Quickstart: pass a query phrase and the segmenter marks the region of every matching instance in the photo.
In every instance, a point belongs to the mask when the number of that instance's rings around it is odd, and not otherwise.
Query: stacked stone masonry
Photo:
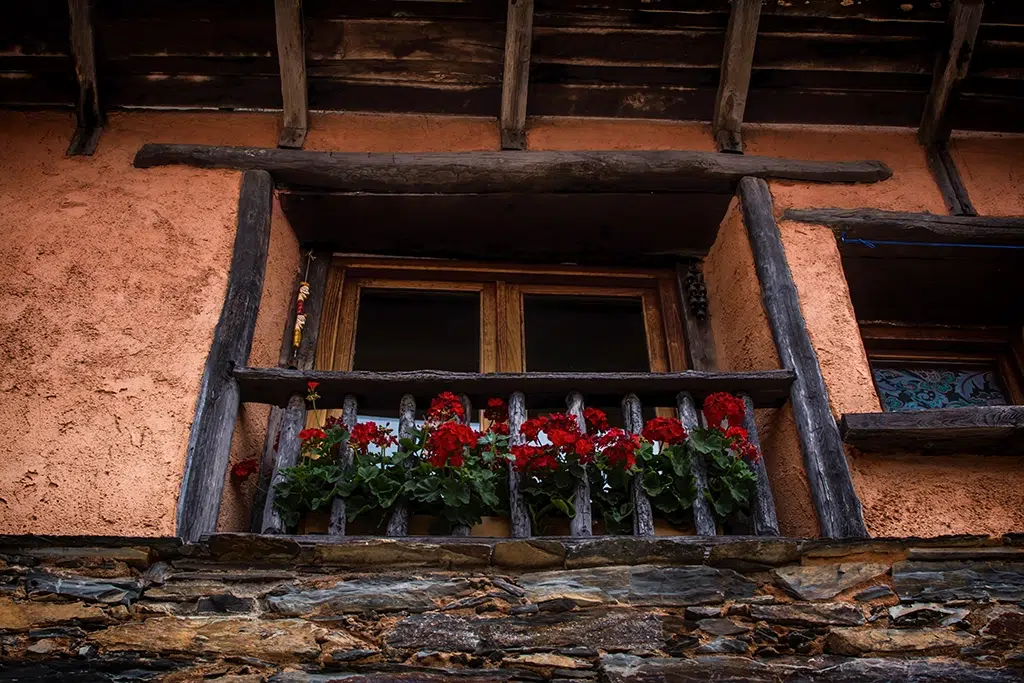
[[[76,537],[0,537],[0,681],[207,681],[220,683],[370,681],[605,681],[912,681],[993,683],[1024,680],[1024,536],[873,540],[850,542],[778,539],[672,539],[596,538],[591,540],[361,539],[331,542],[322,537],[271,537],[221,533],[193,546],[171,539]]]

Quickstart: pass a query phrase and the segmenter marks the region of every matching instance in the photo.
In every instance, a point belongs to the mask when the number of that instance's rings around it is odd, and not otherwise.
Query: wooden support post
[[[773,201],[767,184],[763,179],[743,178],[739,186],[739,198],[761,288],[762,303],[770,325],[782,367],[795,371],[796,379],[790,390],[790,401],[800,440],[808,480],[823,536],[830,538],[866,537],[867,533],[859,500],[854,489],[840,434],[831,412],[826,388],[815,350],[809,336],[774,214]]]
[[[696,495],[692,509],[696,535],[701,536],[715,536],[717,532],[716,524],[709,502],[705,496],[708,486],[708,478],[706,464],[702,454],[694,451],[691,463],[691,470],[695,481]],[[700,426],[700,419],[692,395],[687,392],[679,392],[677,399],[677,403],[680,419],[684,427],[689,431]]]
[[[403,497],[398,500],[387,525],[386,535],[392,537],[408,535],[409,507],[408,501]],[[416,405],[415,400],[412,396],[407,394],[400,400],[399,423],[399,439],[410,438],[415,425],[415,415]],[[407,468],[412,466],[412,461],[407,459],[405,464]]]
[[[71,48],[78,88],[76,107],[76,128],[66,153],[68,156],[79,155],[93,155],[105,120],[100,107],[98,93],[92,17],[92,0],[68,0],[70,18]]]
[[[228,467],[231,442],[240,403],[239,385],[231,373],[233,368],[246,366],[249,357],[264,280],[269,243],[273,185],[270,175],[264,171],[247,171],[242,177],[238,206],[236,234],[225,299],[205,366],[190,435],[177,510],[177,534],[186,541],[193,542],[215,531]]]
[[[703,371],[717,371],[716,352],[710,324],[708,320],[708,305],[707,292],[700,262],[695,261],[688,264],[678,263],[676,267],[678,288],[680,297],[680,312],[682,319],[688,365],[689,369]]]
[[[463,409],[463,416],[460,422],[465,425],[469,425],[472,420],[472,405],[468,396],[461,394],[459,398]],[[468,537],[471,533],[471,526],[464,524],[454,524],[451,528],[451,535],[457,537]]]
[[[515,468],[513,463],[509,463],[508,467],[509,477],[509,494],[511,533],[512,538],[525,538],[531,536],[532,532],[529,512],[520,487],[520,474]],[[522,392],[513,392],[510,397],[508,405],[510,441],[511,445],[522,445],[525,441],[520,429],[527,416],[525,397]]]
[[[633,536],[654,536],[654,526],[653,513],[650,501],[642,485],[642,475],[638,472],[632,476],[630,485],[631,499],[633,506]],[[627,394],[623,399],[621,406],[625,421],[625,427],[627,432],[638,434],[643,430],[643,422],[642,405],[638,397],[634,394]]]
[[[332,502],[331,513],[328,534],[334,536],[345,536],[347,528],[347,512],[345,499],[337,496]],[[356,397],[347,394],[344,401],[342,420],[349,434],[356,424],[358,417],[358,405]],[[339,446],[339,463],[343,473],[348,471],[352,467],[354,455],[350,443],[347,441]]]
[[[301,452],[301,443],[298,436],[304,427],[306,418],[306,405],[305,396],[294,393],[283,413],[273,469],[264,504],[260,533],[267,534],[282,534],[287,531],[284,521],[275,506],[276,489],[284,480],[283,470],[293,467],[298,464]]]
[[[575,514],[570,524],[570,534],[574,537],[590,537],[593,533],[592,514],[589,477],[586,466],[583,466],[584,474],[578,479],[575,495]],[[586,434],[586,424],[584,416],[584,400],[582,394],[574,391],[569,394],[566,401],[568,414],[575,418],[581,432]]]
[[[743,153],[741,129],[751,76],[751,72],[762,2],[758,0],[732,0],[720,73],[720,80],[713,119],[713,131],[719,152]]]
[[[753,402],[749,396],[742,393],[738,396],[743,400],[745,408],[744,427],[748,433],[748,439],[758,450],[763,456],[751,466],[757,478],[757,497],[754,502],[752,514],[756,536],[779,536],[779,530],[774,499],[767,473],[760,442],[757,431]]]
[[[278,147],[297,149],[302,147],[307,133],[308,121],[307,87],[302,6],[302,0],[275,0],[275,19],[283,105],[282,131],[279,140]]]
[[[943,197],[948,211],[952,216],[977,216],[977,212],[970,199],[962,178],[945,142],[938,142],[926,149],[928,165]]]
[[[526,148],[526,135],[525,131],[531,51],[534,0],[508,0],[500,122],[501,148],[505,150],[522,150]]]
[[[973,53],[984,6],[983,0],[953,0],[946,25],[946,39],[936,61],[932,83],[925,105],[918,133],[919,140],[927,149],[938,143],[945,143],[950,138],[951,122],[949,114],[949,104],[967,74],[971,57]]]

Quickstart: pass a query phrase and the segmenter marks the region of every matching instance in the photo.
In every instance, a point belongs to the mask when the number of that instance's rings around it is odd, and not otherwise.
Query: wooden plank
[[[508,5],[504,54],[504,69],[500,121],[501,149],[516,150],[526,149],[526,135],[525,131],[533,22],[533,0],[508,0]]]
[[[780,536],[774,499],[766,468],[760,441],[758,435],[753,402],[747,394],[739,394],[745,404],[744,427],[748,433],[748,440],[762,453],[762,457],[755,463],[751,465],[757,479],[756,498],[754,502],[752,513],[755,531],[758,536]]]
[[[676,264],[676,271],[679,295],[681,303],[680,312],[685,332],[688,367],[700,371],[713,371],[717,369],[716,351],[708,316],[707,292],[700,262],[693,262],[686,264],[681,262]]]
[[[400,496],[389,518],[385,534],[390,537],[408,535],[409,504],[407,499]],[[415,427],[415,419],[416,403],[414,398],[407,394],[402,396],[399,405],[399,439],[411,438],[412,431]],[[412,459],[406,459],[405,468],[410,468],[413,464]]]
[[[589,537],[593,535],[592,509],[589,476],[586,472],[589,466],[583,465],[584,475],[578,478],[574,498],[575,514],[570,521],[570,536],[575,537]],[[566,398],[567,413],[576,419],[580,432],[586,433],[586,425],[584,415],[584,399],[582,394],[577,391],[572,391]]]
[[[347,513],[345,500],[339,496],[332,501],[328,534],[332,536],[344,536],[347,528]],[[347,395],[344,399],[342,420],[350,434],[358,419],[358,404],[355,396]],[[344,472],[352,467],[354,455],[350,443],[347,441],[339,446],[339,464]]]
[[[889,413],[859,413],[843,415],[841,422],[844,441],[862,451],[885,453],[989,455],[1024,455],[1024,406],[988,406]]]
[[[750,80],[762,2],[758,0],[732,0],[721,66],[719,85],[712,125],[719,152],[743,153],[741,129]]]
[[[134,158],[137,169],[171,165],[186,165],[200,168],[261,169],[271,172],[279,186],[310,187],[346,191],[400,193],[617,192],[732,191],[744,176],[812,182],[876,182],[891,177],[892,171],[881,161],[824,162],[684,151],[585,151],[388,153],[318,152],[265,148],[162,144],[145,144]]]
[[[694,450],[691,461],[691,471],[695,482],[696,496],[693,504],[692,511],[696,534],[700,536],[715,536],[717,532],[717,526],[709,502],[705,496],[708,486],[707,466],[702,454]],[[701,422],[693,397],[689,392],[680,392],[676,398],[678,409],[679,417],[684,427],[689,431],[700,426]]]
[[[946,216],[924,213],[901,212],[872,209],[830,209],[789,209],[784,212],[783,219],[826,226],[841,234],[845,234],[847,240],[859,239],[868,241],[879,240],[910,242],[928,242],[987,245],[1024,245],[1024,217]]]
[[[526,538],[532,535],[531,521],[528,508],[520,488],[520,474],[515,468],[512,462],[508,464],[509,481],[509,494],[511,537],[516,538]],[[527,418],[527,412],[524,393],[520,392],[513,392],[508,402],[510,442],[513,446],[525,444],[525,439],[521,433],[520,428]]]
[[[530,398],[530,407],[536,409],[551,409],[563,406],[566,393],[574,389],[584,395],[592,405],[614,405],[624,395],[631,392],[650,405],[673,405],[678,391],[687,391],[699,398],[718,391],[748,393],[758,407],[780,407],[787,399],[795,375],[786,369],[750,372],[709,372],[653,373],[635,372],[613,373],[465,373],[427,370],[407,372],[337,371],[305,371],[277,368],[258,368],[238,367],[232,373],[239,381],[244,401],[284,406],[292,394],[304,392],[307,381],[319,381],[320,407],[340,408],[347,393],[356,396],[363,410],[383,409],[394,405],[406,393],[420,400],[428,400],[442,391],[464,393],[476,402],[521,391]]]
[[[767,183],[760,179],[744,178],[740,183],[738,194],[761,288],[762,304],[767,315],[780,360],[784,368],[795,371],[796,379],[790,388],[790,401],[803,452],[806,472],[823,535],[830,538],[867,537],[859,499],[854,489],[841,438],[830,408],[827,391],[814,347],[810,339],[775,217],[772,199]]]
[[[927,150],[927,158],[929,166],[944,198],[948,211],[953,215],[977,216],[977,212],[970,199],[965,185],[946,143],[936,143]]]
[[[305,425],[306,417],[306,402],[303,394],[297,393],[291,396],[283,413],[276,451],[273,470],[267,492],[260,527],[260,534],[284,534],[287,530],[279,512],[275,507],[276,489],[284,480],[283,470],[293,467],[298,464],[301,453],[301,443],[298,436]]]
[[[654,522],[653,513],[650,501],[642,485],[642,473],[636,471],[630,480],[630,494],[633,507],[633,536],[654,537]],[[627,432],[638,434],[642,432],[644,426],[641,402],[635,394],[629,393],[623,399],[621,405]]]
[[[282,130],[278,144],[282,148],[300,149],[304,142],[308,127],[308,113],[306,71],[306,59],[303,23],[302,0],[275,0],[275,20],[283,106]]]
[[[92,0],[67,0],[70,16],[71,48],[78,89],[76,108],[76,129],[66,153],[68,156],[93,154],[104,122],[104,118],[99,102],[92,18]]]
[[[270,175],[264,171],[252,170],[242,175],[236,233],[225,298],[204,370],[189,440],[177,511],[177,535],[188,541],[196,541],[204,535],[215,532],[229,460],[231,443],[240,401],[238,381],[231,374],[231,369],[245,366],[249,358],[262,291],[269,245],[273,185]]]
[[[951,130],[951,121],[948,111],[949,104],[961,82],[966,77],[975,44],[984,6],[983,0],[952,0],[946,28],[946,37],[942,51],[937,58],[931,87],[925,105],[917,136],[926,147],[948,141]]]

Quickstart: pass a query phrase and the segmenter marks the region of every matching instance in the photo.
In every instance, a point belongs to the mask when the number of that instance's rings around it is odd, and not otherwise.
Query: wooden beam
[[[78,88],[76,107],[76,129],[66,152],[68,156],[81,155],[93,155],[105,120],[99,104],[97,81],[92,16],[92,0],[68,0],[70,18],[71,48]]]
[[[951,130],[951,122],[948,107],[962,80],[966,77],[976,41],[984,4],[982,0],[953,0],[946,25],[946,37],[942,51],[937,58],[930,90],[926,100],[918,133],[920,141],[927,147],[948,141]]]
[[[528,506],[522,493],[520,481],[520,474],[511,461],[508,465],[509,489],[509,509],[511,532],[512,538],[526,538],[531,536],[531,521]],[[523,445],[526,441],[520,430],[527,417],[526,400],[524,395],[520,392],[513,392],[510,397],[508,404],[510,444],[514,446]]]
[[[762,0],[732,0],[720,72],[720,79],[712,125],[719,152],[743,153],[741,130],[749,87],[755,46],[762,4]]]
[[[533,14],[533,0],[508,0],[504,56],[504,64],[500,120],[501,148],[505,150],[522,150],[526,148],[526,134],[525,130],[532,38]]]
[[[580,392],[590,405],[615,405],[626,393],[633,393],[650,405],[675,405],[676,393],[686,391],[699,398],[718,391],[749,394],[757,407],[779,407],[785,403],[795,376],[791,371],[779,370],[748,372],[699,372],[695,371],[660,373],[631,372],[613,373],[468,373],[427,370],[407,372],[340,371],[305,371],[277,368],[237,367],[232,374],[239,382],[243,401],[284,406],[292,394],[304,392],[307,381],[318,381],[318,407],[328,409],[341,407],[346,395],[351,394],[358,399],[361,410],[392,409],[406,393],[424,402],[443,391],[465,394],[475,403],[483,405],[490,396],[508,396],[517,391],[525,394],[528,409],[564,408],[566,394],[573,390]]]
[[[630,477],[630,497],[633,508],[633,536],[655,536],[653,512],[651,503],[643,486],[643,477],[638,473]],[[626,431],[633,434],[641,434],[644,428],[642,404],[636,395],[631,393],[626,395],[622,400],[621,407]]]
[[[840,434],[831,412],[827,391],[816,352],[809,336],[774,214],[773,202],[767,183],[762,179],[744,178],[739,185],[739,198],[761,288],[762,304],[767,315],[780,360],[784,368],[794,371],[796,378],[790,389],[790,402],[797,428],[807,476],[823,535],[830,538],[867,537],[860,503],[854,489]]]
[[[570,522],[570,536],[575,537],[588,537],[593,536],[592,506],[588,466],[584,463],[581,468],[583,473],[578,476],[574,495],[575,513]],[[566,413],[575,419],[581,433],[586,433],[586,423],[584,415],[585,408],[583,395],[577,391],[571,391],[566,398]]]
[[[773,492],[770,485],[757,428],[753,402],[746,394],[739,394],[745,405],[744,427],[747,431],[749,442],[755,446],[763,456],[750,466],[755,474],[757,480],[756,487],[756,498],[753,505],[752,514],[756,536],[780,536]]]
[[[977,216],[977,212],[971,202],[962,178],[950,153],[946,143],[935,143],[926,150],[927,161],[930,169],[943,196],[948,212],[953,215]]]
[[[298,149],[303,145],[308,130],[308,116],[306,66],[303,23],[302,0],[275,0],[275,20],[283,106],[282,129],[278,145],[283,148]]]
[[[240,388],[231,372],[232,368],[245,366],[249,358],[263,286],[269,244],[273,183],[268,172],[248,171],[242,176],[235,241],[224,302],[204,370],[190,435],[178,504],[177,535],[191,542],[215,531],[228,467],[231,443],[240,402]]]
[[[682,319],[686,343],[687,365],[689,369],[701,371],[717,371],[716,351],[708,316],[708,304],[706,287],[703,276],[701,262],[693,261],[689,263],[676,263],[677,282],[680,299],[680,314]]]
[[[717,532],[717,527],[706,492],[708,488],[708,481],[707,466],[702,453],[695,450],[691,457],[691,470],[697,495],[693,503],[692,512],[695,528],[696,536],[715,536]],[[702,419],[699,415],[694,398],[687,392],[679,392],[676,401],[679,417],[684,427],[689,431],[702,426]]]
[[[241,170],[262,169],[271,173],[279,186],[306,187],[358,192],[413,193],[619,192],[734,191],[740,179],[745,176],[811,182],[876,182],[891,177],[892,171],[881,161],[822,162],[686,151],[640,151],[395,153],[314,152],[265,148],[229,147],[198,145],[144,144],[134,159],[137,168],[173,165]]]
[[[944,454],[959,453],[969,455],[1024,455],[1024,406],[990,406],[905,412],[844,414],[842,418],[842,432],[845,442],[863,451],[885,453]]]
[[[911,242],[923,242],[986,245],[1024,245],[1024,217],[943,216],[926,213],[897,212],[872,209],[789,209],[783,215],[783,219],[827,226],[837,233],[845,234],[847,239]]]

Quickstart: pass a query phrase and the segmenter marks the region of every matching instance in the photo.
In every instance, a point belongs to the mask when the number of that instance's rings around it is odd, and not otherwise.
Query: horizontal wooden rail
[[[985,455],[1024,455],[1024,406],[993,406],[885,413],[859,413],[842,415],[841,430],[845,442],[865,452],[944,454],[955,453]]]
[[[782,219],[823,225],[845,234],[848,239],[954,243],[959,244],[1024,244],[1024,217],[951,216],[887,211],[872,209],[831,209],[789,209],[784,214]]]
[[[278,186],[389,193],[414,193],[619,192],[733,192],[743,176],[813,182],[876,182],[889,178],[893,172],[881,161],[828,162],[683,151],[576,151],[417,153],[310,152],[284,149],[172,144],[145,144],[138,152],[133,163],[138,168],[172,165],[242,170],[261,169],[270,172]]]
[[[308,381],[319,381],[317,408],[339,408],[349,394],[356,397],[362,412],[378,409],[393,410],[406,393],[423,402],[443,391],[464,394],[477,405],[484,405],[489,397],[507,397],[516,392],[523,392],[529,409],[546,408],[565,409],[565,396],[572,391],[579,391],[590,406],[618,406],[625,394],[632,393],[649,406],[675,406],[678,392],[685,391],[700,397],[719,391],[749,394],[756,407],[778,407],[785,403],[795,374],[785,370],[750,372],[596,373],[464,373],[438,371],[391,372],[354,371],[350,372],[304,371],[279,368],[258,368],[244,367],[232,371],[240,387],[242,401],[283,406],[295,392],[304,392]]]

